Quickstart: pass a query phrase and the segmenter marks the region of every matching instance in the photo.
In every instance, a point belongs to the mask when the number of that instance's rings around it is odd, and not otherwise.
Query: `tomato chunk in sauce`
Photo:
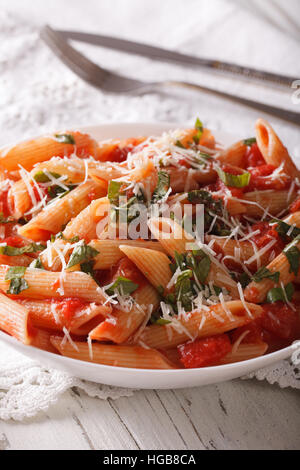
[[[185,368],[192,368],[209,366],[217,363],[232,350],[232,346],[229,337],[225,334],[198,340],[178,346],[178,351],[180,355],[180,360],[183,364]]]

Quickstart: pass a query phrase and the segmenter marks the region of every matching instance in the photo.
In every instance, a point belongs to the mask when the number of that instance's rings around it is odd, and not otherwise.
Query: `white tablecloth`
[[[300,2],[296,0],[285,2],[278,0],[251,1],[217,0],[117,0],[63,0],[53,0],[49,2],[33,2],[29,0],[0,0],[0,145],[54,129],[112,121],[154,121],[193,122],[198,115],[207,127],[230,132],[242,137],[251,137],[257,112],[221,99],[203,94],[180,91],[140,96],[108,95],[85,84],[59,61],[39,39],[38,28],[46,22],[56,27],[97,32],[145,42],[206,57],[212,57],[300,77],[299,44]],[[295,110],[300,111],[300,103],[293,103],[292,96],[295,90],[279,90],[273,87],[259,86],[225,76],[213,75],[207,71],[160,63],[85,45],[78,45],[78,48],[107,68],[144,80],[174,78],[193,81]],[[0,398],[0,418],[7,419],[11,417],[18,419],[35,413],[57,399],[59,393],[78,382],[59,374],[50,374],[24,358],[18,356],[1,345],[2,363],[0,370]],[[273,118],[271,121],[295,158],[300,158],[299,128]],[[268,371],[269,382],[280,381],[282,386],[300,385],[286,362],[275,370]],[[33,397],[30,391],[36,380],[41,384]],[[11,359],[16,369],[4,367],[3,363]],[[105,397],[105,391],[93,389],[92,393]],[[259,378],[267,377],[265,372],[259,374]],[[18,383],[17,369],[22,378]],[[109,390],[108,395],[116,392]]]

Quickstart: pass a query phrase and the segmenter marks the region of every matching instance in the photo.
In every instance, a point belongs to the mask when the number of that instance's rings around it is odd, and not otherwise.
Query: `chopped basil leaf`
[[[163,296],[164,294],[164,287],[162,285],[158,285],[160,286],[157,286],[157,291],[160,296]]]
[[[256,138],[254,137],[246,139],[243,142],[243,144],[247,146],[252,146],[255,142],[256,144]]]
[[[249,275],[245,272],[238,276],[238,281],[241,285],[243,289],[247,287],[247,286],[251,281],[251,279]],[[234,272],[234,278],[236,281],[235,277],[236,277]]]
[[[300,260],[300,252],[296,245],[299,241],[297,236],[291,243],[284,248],[283,252],[286,257],[288,259],[290,266],[290,268],[289,273],[294,273],[296,277],[297,275],[299,270]]]
[[[90,276],[94,278],[94,269],[93,271],[94,262],[92,259],[91,261],[87,261],[80,264],[81,271],[85,273],[90,275]]]
[[[203,134],[203,125],[199,118],[197,118],[195,124],[195,128],[197,131],[197,133],[194,137],[193,135],[193,139],[196,145],[198,145],[201,138]]]
[[[29,266],[29,267],[39,269],[45,269],[40,258],[36,258]]]
[[[0,224],[5,224],[14,223],[17,221],[12,217],[11,216],[6,218],[6,216],[5,218],[3,212],[0,212]]]
[[[114,295],[116,290],[121,295],[129,295],[135,291],[140,286],[129,279],[121,276],[119,276],[116,280],[106,291],[109,295]]]
[[[111,204],[117,206],[119,202],[120,192],[121,187],[125,184],[124,183],[115,181],[110,181],[108,188],[108,198]]]
[[[70,268],[76,265],[90,260],[99,254],[99,251],[98,251],[89,245],[83,244],[74,248],[71,256],[68,263],[67,268]]]
[[[0,254],[10,256],[16,256],[21,255],[27,253],[32,253],[42,251],[46,248],[46,246],[41,244],[31,243],[31,244],[21,247],[15,247],[7,245],[8,246],[1,246],[0,249]]]
[[[251,175],[249,172],[244,172],[243,174],[237,175],[232,174],[224,171],[220,168],[217,168],[217,172],[220,178],[226,186],[240,188],[247,187],[250,181]]]
[[[260,282],[264,279],[267,278],[272,280],[277,283],[279,282],[280,273],[278,272],[276,272],[272,273],[269,269],[265,267],[262,267],[252,276],[252,280],[255,282]]]
[[[51,181],[51,179],[46,175],[42,169],[41,171],[37,172],[34,176],[34,180],[39,183],[46,183]],[[49,172],[49,174],[55,178],[57,179],[57,178],[61,177],[61,175],[57,173],[53,172]]]
[[[297,238],[296,237],[300,236],[300,229],[297,227],[293,227],[285,222],[281,220],[277,219],[270,220],[270,224],[276,224],[275,230],[285,242],[287,234],[289,234],[288,236],[293,239]]]
[[[56,236],[51,235],[51,242],[52,242],[59,238],[70,243],[75,243],[79,241],[80,240],[79,236],[75,236],[71,238],[66,238],[63,234],[63,232],[59,232]]]
[[[170,177],[168,173],[164,171],[159,171],[158,174],[158,182],[153,194],[151,203],[156,203],[164,197],[167,193],[169,189],[170,185]]]
[[[284,290],[280,287],[273,288],[268,292],[266,301],[268,302],[266,303],[273,303],[278,301],[282,301],[286,303],[286,301],[291,301],[294,293],[294,287],[292,283],[288,283],[284,288]]]
[[[60,199],[67,195],[72,190],[77,186],[75,185],[69,184],[71,185],[67,185],[68,189],[69,190],[66,190],[58,185],[49,186],[47,189],[47,191],[51,199],[53,199],[57,197]]]
[[[225,207],[224,207],[222,199],[218,198],[213,198],[211,194],[207,191],[203,190],[193,190],[188,193],[188,201],[193,204],[204,204],[204,229],[206,233],[209,229],[211,234],[223,236],[227,235],[231,232],[228,229],[228,225],[225,224],[224,220],[229,219],[229,215]],[[214,221],[212,229],[211,225],[215,217],[216,216],[218,218]]]
[[[60,143],[76,145],[74,144],[76,143],[74,137],[70,134],[55,134],[55,140]]]
[[[192,284],[191,279],[193,275],[193,270],[187,269],[181,273],[178,277],[175,285],[175,289],[176,301],[181,303],[182,307],[187,311],[192,310],[192,300],[194,296],[192,289]]]
[[[178,139],[175,143],[176,146],[180,148],[185,149],[184,145],[183,145]]]
[[[25,267],[15,266],[17,267],[11,267],[7,272],[5,278],[5,280],[10,280],[10,284],[7,293],[17,295],[22,291],[28,289],[28,286],[29,287],[27,282],[23,277],[25,274],[27,268]]]

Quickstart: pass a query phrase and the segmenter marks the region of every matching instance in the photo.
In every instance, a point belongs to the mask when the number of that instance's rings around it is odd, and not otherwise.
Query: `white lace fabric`
[[[209,128],[233,132],[241,136],[249,137],[253,132],[253,124],[258,115],[255,111],[236,106],[226,101],[221,102],[216,98],[181,92],[177,94],[151,94],[142,96],[108,95],[87,85],[66,68],[41,41],[36,27],[14,14],[0,10],[0,145],[53,130],[66,129],[74,125],[87,125],[105,122],[173,121],[192,123],[199,114]],[[249,65],[259,66],[272,69],[273,60],[280,64],[281,68],[292,75],[300,71],[297,42],[256,17],[251,17],[251,44],[241,32],[240,41],[233,47],[231,39],[235,21],[237,25],[249,23],[249,13],[229,1],[212,0],[203,4],[203,8],[212,10],[206,14],[191,15],[187,23],[182,24],[180,16],[172,6],[174,0],[164,0],[170,2],[168,17],[174,28],[166,33],[162,19],[157,18],[155,36],[155,41],[159,45],[176,49],[180,47],[192,54],[201,54],[200,46],[205,43],[205,54],[217,58],[220,43],[226,60],[245,63],[245,54]],[[50,370],[0,343],[0,419],[6,420],[11,419],[20,420],[45,410],[59,399],[60,395],[72,387],[79,387],[91,396],[105,399],[131,395],[135,391],[91,383],[67,375],[56,370]],[[80,45],[94,60],[122,73],[145,79],[174,78],[199,82],[214,87],[231,87],[230,91],[246,95],[250,98],[259,99],[287,107],[292,101],[287,102],[285,94],[243,83],[209,75],[199,69],[195,71],[101,50]],[[294,353],[294,364],[288,360],[251,374],[248,378],[254,378],[284,387],[300,388],[299,357]],[[274,119],[284,141],[288,143],[294,157],[300,157],[299,129]],[[124,0],[117,0],[124,17],[122,23],[126,26],[126,14],[131,15],[130,10],[124,9]],[[207,31],[213,31],[209,41],[202,41]],[[144,41],[143,28],[136,31],[141,33],[140,41]],[[111,2],[99,2],[99,8]],[[229,42],[227,46],[223,43],[226,36]],[[272,55],[267,48],[272,43]],[[94,18],[101,18],[101,14],[94,14]],[[273,57],[275,43],[277,57]],[[141,23],[147,22],[147,18],[141,18]],[[214,20],[211,11],[217,12]],[[169,17],[174,11],[174,19]],[[222,15],[228,19],[223,22]],[[122,30],[117,32],[122,37]],[[264,41],[259,40],[264,35]]]

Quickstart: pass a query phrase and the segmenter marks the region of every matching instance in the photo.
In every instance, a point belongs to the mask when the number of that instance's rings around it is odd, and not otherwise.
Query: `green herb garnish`
[[[294,293],[294,287],[292,283],[288,283],[284,288],[284,289],[280,287],[272,288],[267,294],[267,300],[266,298],[267,303],[273,303],[278,301],[289,302],[291,301]]]
[[[197,131],[197,133],[194,137],[193,135],[193,139],[196,145],[198,145],[201,138],[203,134],[203,123],[199,120],[201,119],[197,118],[195,124],[195,128]]]
[[[140,286],[129,279],[121,276],[120,275],[110,287],[106,289],[106,292],[110,295],[114,295],[116,290],[120,295],[129,295],[135,291]]]
[[[250,181],[251,175],[249,172],[244,172],[243,174],[237,175],[232,174],[224,171],[220,168],[217,168],[217,172],[220,178],[226,186],[240,188],[247,187]]]
[[[72,255],[71,255],[68,263],[67,268],[70,268],[76,265],[90,260],[97,256],[100,252],[98,251],[92,247],[83,243],[83,244],[78,246],[73,249]]]
[[[22,291],[28,289],[28,285],[27,281],[23,278],[25,274],[27,268],[25,267],[16,266],[9,268],[9,269],[6,274],[5,279],[6,280],[10,280],[10,284],[7,293],[15,295],[17,295]]]
[[[41,258],[36,258],[29,266],[30,268],[43,269],[43,270],[45,269],[41,260],[39,259]]]
[[[167,193],[170,187],[170,177],[168,173],[164,171],[159,171],[158,174],[158,182],[152,196],[152,203],[156,203],[164,197]]]
[[[3,212],[0,212],[0,224],[4,224],[15,223],[17,222],[14,218],[10,216],[8,217],[4,217],[4,216]]]
[[[10,256],[16,256],[28,253],[32,253],[42,251],[47,247],[44,245],[35,243],[31,243],[31,244],[23,246],[24,247],[15,247],[7,245],[8,246],[1,246],[0,249],[0,254]]]
[[[250,138],[243,140],[243,144],[247,146],[251,146],[258,141],[255,139],[257,138],[253,137],[251,138]]]
[[[300,237],[298,236],[289,244],[284,248],[283,252],[287,259],[288,259],[290,266],[290,267],[289,273],[294,273],[296,277],[297,275],[299,270],[300,262],[300,252],[296,245],[299,243],[299,239]]]
[[[51,181],[51,179],[46,175],[42,169],[41,171],[37,172],[34,176],[34,180],[39,183],[46,183]],[[60,178],[62,176],[59,174],[54,172],[50,172],[48,173],[56,179]]]
[[[55,140],[60,143],[69,144],[75,145],[76,143],[74,137],[70,134],[55,134]]]
[[[272,273],[269,269],[265,267],[261,267],[252,277],[252,279],[253,281],[258,283],[262,281],[264,279],[270,279],[277,283],[279,282],[280,273],[278,272],[276,272]]]

